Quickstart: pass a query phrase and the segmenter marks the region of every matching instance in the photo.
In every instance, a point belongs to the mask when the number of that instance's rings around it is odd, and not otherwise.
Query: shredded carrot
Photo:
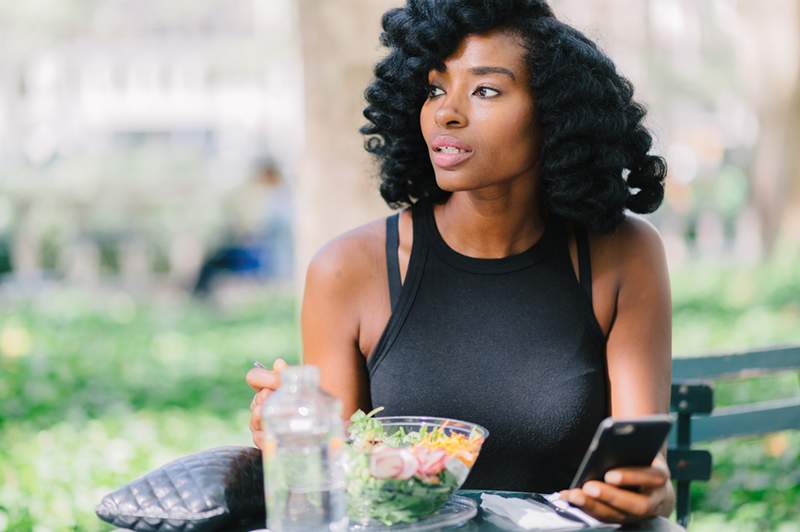
[[[483,438],[479,435],[474,434],[469,438],[462,434],[458,433],[452,433],[449,435],[445,435],[443,429],[447,422],[433,431],[427,434],[420,443],[430,449],[440,449],[445,451],[448,455],[456,457],[468,466],[472,466],[483,442]]]

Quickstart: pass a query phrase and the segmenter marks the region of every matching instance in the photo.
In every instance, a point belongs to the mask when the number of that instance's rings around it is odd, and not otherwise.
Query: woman
[[[628,522],[671,513],[675,502],[663,449],[650,467],[618,469],[575,490],[566,490],[599,422],[606,416],[622,417],[668,412],[670,377],[671,324],[669,282],[661,238],[652,225],[632,213],[650,213],[661,204],[666,166],[662,158],[648,154],[652,139],[641,123],[646,111],[632,100],[632,86],[590,39],[556,19],[544,0],[476,1],[408,0],[407,5],[384,14],[381,41],[391,51],[375,68],[376,78],[366,91],[366,149],[381,161],[381,195],[399,214],[353,229],[328,243],[313,257],[307,273],[301,320],[305,362],[321,367],[322,386],[342,400],[345,414],[384,405],[383,415],[414,414],[460,418],[483,424],[491,433],[464,488],[555,491],[603,521]],[[257,392],[252,405],[251,429],[257,446],[261,441],[260,404],[278,384],[280,363],[272,371],[253,369],[246,379]]]

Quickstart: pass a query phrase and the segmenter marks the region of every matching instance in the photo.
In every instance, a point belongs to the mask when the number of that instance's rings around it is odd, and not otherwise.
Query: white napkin
[[[576,507],[570,505],[565,501],[561,499],[558,492],[544,495],[547,500],[570,513],[584,520],[589,525],[582,525],[578,522],[563,517],[553,509],[543,504],[530,499],[524,499],[512,497],[504,497],[492,494],[481,493],[481,507],[490,512],[505,517],[522,529],[557,530],[573,530],[583,528],[588,526],[612,529],[622,526],[615,523],[606,523],[598,520]]]

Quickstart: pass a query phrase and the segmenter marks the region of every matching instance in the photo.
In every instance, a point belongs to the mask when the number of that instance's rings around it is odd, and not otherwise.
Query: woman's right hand
[[[254,444],[258,447],[262,449],[263,437],[263,433],[261,419],[261,410],[264,402],[280,385],[280,371],[289,365],[282,358],[278,358],[273,364],[273,371],[262,368],[255,367],[249,370],[246,376],[246,381],[256,393],[253,398],[250,405],[250,428]]]

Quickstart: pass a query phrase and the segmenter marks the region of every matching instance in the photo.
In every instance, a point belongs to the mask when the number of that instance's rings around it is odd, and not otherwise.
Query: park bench
[[[731,437],[753,435],[800,428],[800,396],[788,398],[713,409],[713,380],[736,379],[763,375],[781,371],[800,370],[800,345],[747,351],[731,354],[672,359],[671,411],[676,413],[677,419],[669,436],[668,462],[672,477],[676,482],[676,510],[678,523],[685,527],[688,525],[690,510],[690,485],[692,481],[709,480],[712,468],[712,456],[707,450],[691,449],[692,444]]]

